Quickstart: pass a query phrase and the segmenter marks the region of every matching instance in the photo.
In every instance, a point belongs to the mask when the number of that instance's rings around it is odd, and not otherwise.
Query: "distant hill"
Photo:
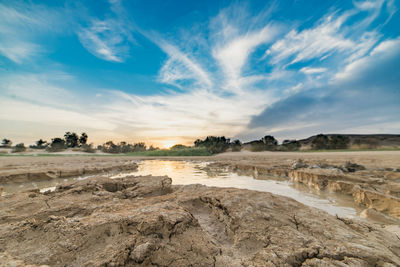
[[[343,136],[348,138],[348,148],[357,150],[358,149],[365,149],[388,148],[400,148],[400,134],[323,134],[330,138],[334,136]],[[245,150],[257,151],[269,150],[259,146],[263,144],[261,140],[255,140],[245,143],[243,143],[242,148]],[[296,140],[300,145],[296,148],[302,150],[306,150],[311,149],[312,141],[318,136],[316,135],[304,139]],[[276,146],[276,150],[285,151],[282,145]],[[259,150],[256,148],[260,148]]]
[[[390,147],[400,147],[400,134],[323,134],[329,137],[336,135],[340,135],[348,137],[350,140],[350,148],[367,148]],[[302,149],[310,147],[312,142],[317,135],[315,135],[304,139],[298,140],[302,147]]]

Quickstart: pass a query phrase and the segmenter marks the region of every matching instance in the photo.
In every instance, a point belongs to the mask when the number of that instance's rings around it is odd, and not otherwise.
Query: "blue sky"
[[[39,138],[62,136],[65,131],[88,132],[91,142],[99,143],[108,140],[136,142],[143,141],[160,146],[168,146],[175,143],[190,143],[197,138],[209,135],[222,135],[247,141],[271,134],[282,140],[288,138],[301,138],[320,133],[400,133],[400,29],[399,0],[355,1],[179,1],[175,0],[153,1],[94,0],[90,1],[35,1],[1,0],[0,6],[0,134],[19,142],[31,143]]]

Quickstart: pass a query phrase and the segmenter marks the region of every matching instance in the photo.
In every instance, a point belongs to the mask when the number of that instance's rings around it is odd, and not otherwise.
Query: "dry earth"
[[[360,220],[334,217],[322,211],[305,206],[291,199],[266,193],[237,189],[212,188],[198,185],[182,186],[172,186],[169,177],[129,177],[118,179],[99,177],[58,187],[55,192],[41,193],[37,190],[0,197],[0,266],[48,265],[53,266],[400,266],[400,235],[395,235],[400,215],[399,193],[400,175],[400,151],[387,152],[273,153],[269,152],[253,153],[246,152],[222,154],[214,157],[198,158],[179,158],[183,160],[200,160],[215,161],[208,168],[227,166],[238,172],[250,173],[259,179],[278,177],[293,180],[320,190],[329,190],[352,195],[356,203],[366,207],[364,214],[382,220],[386,227]],[[2,184],[103,172],[127,170],[137,168],[133,157],[92,157],[88,156],[58,157],[13,157],[0,157],[0,180]],[[347,160],[357,165],[346,164]]]
[[[303,205],[291,199],[267,193],[236,189],[212,188],[199,185],[171,186],[171,179],[167,177],[129,177],[117,179],[98,177],[58,188],[55,192],[43,194],[36,191],[15,194],[4,198],[0,203],[0,258],[5,266],[43,265],[54,266],[279,266],[400,266],[400,239],[379,227],[368,223],[333,217],[324,212]]]

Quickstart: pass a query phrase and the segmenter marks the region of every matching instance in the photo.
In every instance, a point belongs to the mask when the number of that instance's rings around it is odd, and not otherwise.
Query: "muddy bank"
[[[4,164],[0,164],[0,184],[24,183],[50,180],[60,178],[76,177],[79,176],[120,171],[118,172],[134,170],[137,169],[137,164],[132,161],[132,159],[89,157],[69,157],[53,158],[55,157],[49,159],[43,158],[29,158],[24,161],[17,157],[15,161],[10,161],[9,164],[2,162]],[[8,159],[2,158],[1,161],[7,161]]]
[[[355,203],[363,207],[376,210],[394,217],[400,219],[400,171],[393,168],[367,168],[359,164],[347,162],[337,165],[327,164],[326,162],[295,160],[271,166],[270,162],[255,162],[248,161],[236,163],[235,161],[229,163],[221,161],[207,166],[209,169],[225,167],[240,174],[251,175],[256,179],[277,179],[290,180],[294,182],[300,183],[317,190],[327,190],[352,196]]]
[[[37,191],[25,192],[3,197],[0,203],[0,258],[13,263],[58,266],[236,266],[356,266],[400,266],[400,238],[380,227],[364,222],[333,217],[324,212],[305,206],[291,199],[267,193],[227,188],[214,188],[197,185],[181,186],[171,186],[171,179],[167,177],[129,177],[117,179],[99,177],[56,188],[55,192],[42,194]]]

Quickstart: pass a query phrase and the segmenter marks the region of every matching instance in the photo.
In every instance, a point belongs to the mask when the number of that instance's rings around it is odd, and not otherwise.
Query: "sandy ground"
[[[123,156],[114,155],[110,156],[77,152],[76,154],[71,152],[65,153],[59,152],[53,157],[49,155],[44,157],[40,156],[10,156],[0,157],[0,172],[11,169],[28,168],[33,169],[48,165],[56,167],[68,164],[68,165],[81,164],[85,165],[96,164],[100,162],[115,162],[146,159],[162,159],[185,160],[200,160],[224,162],[262,163],[269,166],[280,165],[284,166],[289,165],[299,158],[313,163],[322,162],[339,165],[347,161],[355,162],[363,165],[369,168],[400,168],[400,151],[370,151],[348,152],[252,152],[244,151],[242,152],[232,152],[220,154],[209,157],[145,157]]]

